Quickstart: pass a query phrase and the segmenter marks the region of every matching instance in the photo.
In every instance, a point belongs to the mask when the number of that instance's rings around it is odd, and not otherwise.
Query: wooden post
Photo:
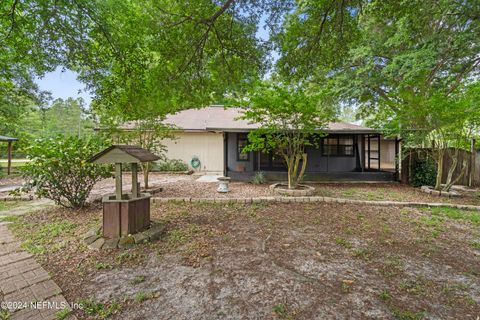
[[[8,145],[7,150],[8,148],[7,155],[7,175],[10,175],[11,173],[11,168],[12,150],[12,141],[8,141]]]
[[[137,198],[139,194],[138,193],[138,167],[137,163],[133,163],[131,164],[132,182],[132,198]]]
[[[122,198],[122,164],[120,163],[116,163],[115,166],[115,173],[116,191],[116,200],[121,200]]]
[[[471,139],[471,143],[470,150],[471,153],[470,158],[470,172],[469,177],[468,186],[471,187],[475,184],[475,179],[476,159],[476,152],[475,143],[476,143],[475,139]]]
[[[398,181],[400,180],[399,169],[399,162],[401,157],[399,155],[399,143],[398,136],[395,136],[395,180]]]

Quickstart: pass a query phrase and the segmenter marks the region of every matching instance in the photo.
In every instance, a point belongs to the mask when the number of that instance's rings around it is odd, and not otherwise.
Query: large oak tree
[[[465,138],[466,127],[475,123],[475,113],[470,111],[480,108],[460,101],[473,101],[464,96],[475,91],[470,89],[478,80],[480,69],[480,1],[445,1],[423,0],[401,1],[386,0],[376,1],[348,0],[343,1],[320,0],[300,2],[296,9],[288,15],[276,38],[281,55],[277,68],[284,77],[314,84],[323,90],[328,89],[340,102],[357,105],[363,118],[371,118],[370,124],[384,130],[388,134],[401,134],[402,138],[413,137],[426,141],[434,137],[439,138],[439,130],[450,132],[447,141],[434,144],[435,148],[445,149],[456,144],[455,140]],[[436,151],[439,167],[438,172],[442,171],[441,150]],[[461,114],[462,121],[456,121],[455,113]],[[457,139],[452,138],[452,129],[456,129]],[[436,181],[438,189],[442,178],[441,174]]]

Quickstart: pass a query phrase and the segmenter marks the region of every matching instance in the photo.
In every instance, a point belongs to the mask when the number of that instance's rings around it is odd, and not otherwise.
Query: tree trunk
[[[437,190],[441,190],[441,186],[443,175],[444,154],[444,150],[440,148],[439,148],[438,152],[437,167],[437,172],[435,189]]]
[[[451,185],[452,177],[458,163],[458,155],[459,151],[457,148],[452,156],[451,154],[452,163],[448,171],[447,177],[445,185],[444,190],[448,191],[449,188],[446,187],[449,185]]]
[[[297,181],[297,186],[299,182],[300,183],[303,178],[306,169],[307,159],[307,153],[303,153],[302,156],[302,165],[301,170],[298,176]]]
[[[297,188],[304,175],[306,169],[307,159],[307,154],[303,153],[302,155],[297,155],[288,157],[284,157],[287,164],[288,180],[288,188],[293,189]],[[302,159],[302,164],[300,169],[299,166]]]
[[[450,182],[447,182],[444,188],[444,191],[449,191],[452,186],[462,179],[466,172],[468,166],[468,162],[466,157],[464,160],[463,158],[462,168],[460,173],[458,177],[454,178],[456,179]]]
[[[293,183],[293,174],[294,160],[294,156],[284,156],[285,161],[287,166],[287,179],[288,189],[292,189]]]

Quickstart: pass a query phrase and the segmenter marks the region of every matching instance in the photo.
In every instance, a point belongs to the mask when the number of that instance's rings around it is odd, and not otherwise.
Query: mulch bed
[[[397,183],[318,183],[309,185],[316,187],[315,195],[350,199],[367,200],[434,202],[480,205],[480,191],[476,193],[462,192],[462,198],[448,198],[422,193],[419,188],[414,188],[408,185]],[[248,198],[268,196],[272,195],[269,184],[260,185],[244,182],[230,182],[230,193],[217,193],[218,183],[195,182],[198,176],[184,174],[150,173],[150,188],[161,187],[162,191],[154,194],[155,197],[163,197],[167,198],[176,197],[203,198]],[[90,196],[90,200],[100,199],[102,195],[114,192],[114,179],[105,179],[96,184]],[[128,172],[123,175],[124,189],[126,192],[130,187],[131,176]],[[21,183],[21,178],[1,178],[0,184],[8,185],[8,181],[17,183]],[[140,173],[139,181],[144,182]]]
[[[165,223],[168,229],[162,240],[125,250],[99,252],[87,250],[80,236],[100,221],[101,209],[97,207],[74,213],[62,209],[48,210],[25,217],[26,221],[39,227],[54,221],[72,222],[78,226],[74,229],[51,237],[53,242],[65,244],[60,248],[37,256],[70,302],[96,301],[105,314],[117,319],[173,318],[178,319],[237,319],[388,318],[432,318],[475,319],[480,313],[480,235],[478,226],[460,219],[455,220],[435,215],[428,210],[410,208],[380,207],[325,203],[251,204],[163,203],[152,207],[152,217]],[[79,318],[100,318],[101,311],[90,313],[76,311]],[[22,235],[22,225],[16,222],[17,234]]]

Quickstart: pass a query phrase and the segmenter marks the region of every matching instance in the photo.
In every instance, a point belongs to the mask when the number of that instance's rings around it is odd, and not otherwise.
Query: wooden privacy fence
[[[461,172],[464,159],[467,159],[467,169],[461,180],[456,183],[456,184],[468,186],[480,186],[480,152],[474,152],[472,157],[472,153],[464,150],[458,150],[458,160],[452,179],[453,181]],[[432,152],[430,148],[416,148],[414,149],[409,149],[405,151],[401,163],[401,173],[400,178],[401,182],[410,184],[412,180],[412,174],[415,167],[420,161],[424,161],[426,157],[431,157]],[[445,183],[448,175],[448,172],[453,161],[449,154],[453,154],[455,151],[452,147],[449,151],[444,152],[444,163],[442,177],[442,183]],[[437,163],[432,159],[435,165]]]

